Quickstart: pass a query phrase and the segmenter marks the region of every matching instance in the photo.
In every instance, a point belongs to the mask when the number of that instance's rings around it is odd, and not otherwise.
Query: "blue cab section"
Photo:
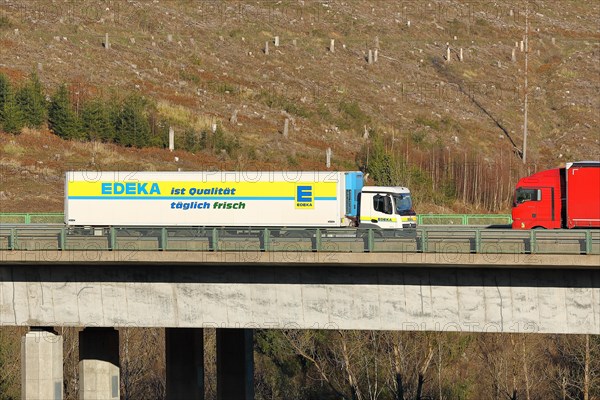
[[[363,185],[363,172],[345,172],[346,204],[346,216],[356,217],[358,213],[358,196],[362,189]]]

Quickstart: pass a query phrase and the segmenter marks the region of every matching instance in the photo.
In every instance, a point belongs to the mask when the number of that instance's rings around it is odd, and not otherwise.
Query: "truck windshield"
[[[393,196],[396,208],[396,214],[403,215],[414,215],[414,211],[412,209],[412,202],[410,194],[393,194]]]
[[[517,205],[522,203],[526,201],[537,201],[537,189],[533,189],[517,188],[515,194],[515,203],[513,204]]]

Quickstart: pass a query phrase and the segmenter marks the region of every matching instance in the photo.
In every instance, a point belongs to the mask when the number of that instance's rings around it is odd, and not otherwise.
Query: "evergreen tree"
[[[145,114],[145,104],[143,99],[137,96],[131,96],[125,100],[116,117],[115,124],[115,142],[128,147],[134,146],[141,147],[149,145],[150,133],[150,125]]]
[[[115,135],[110,106],[101,100],[95,99],[84,104],[81,114],[82,127],[86,138],[92,140],[99,140],[105,142],[113,141]]]
[[[200,135],[190,128],[189,128],[183,132],[183,148],[189,151],[194,152],[201,150],[200,143]]]
[[[6,100],[9,96],[11,89],[10,83],[8,79],[4,74],[0,73],[0,125],[3,121],[4,107]]]
[[[373,131],[372,146],[370,152],[370,158],[367,166],[367,170],[371,175],[373,179],[378,185],[387,186],[393,185],[393,170],[392,159],[385,149],[385,145],[381,136],[374,133]]]
[[[79,121],[76,114],[73,109],[69,99],[69,94],[66,85],[62,84],[52,98],[50,104],[48,112],[48,124],[50,129],[57,135],[65,139],[78,139],[83,137],[81,130]]]
[[[42,85],[36,73],[34,71],[30,76],[28,82],[17,91],[16,96],[16,101],[23,114],[26,126],[33,128],[39,128],[45,123],[46,119],[47,107]]]
[[[25,126],[25,118],[21,109],[18,105],[13,95],[9,93],[8,97],[4,100],[2,115],[3,113],[2,127],[5,132],[16,134],[20,133],[21,129]]]
[[[18,134],[25,125],[23,113],[16,103],[14,94],[9,81],[5,75],[0,74],[0,127],[4,131],[9,133]]]

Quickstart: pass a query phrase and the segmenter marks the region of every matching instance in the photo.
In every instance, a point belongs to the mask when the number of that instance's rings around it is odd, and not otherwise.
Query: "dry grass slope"
[[[68,168],[143,169],[254,168],[324,168],[324,149],[332,147],[335,169],[357,169],[355,158],[363,144],[365,127],[385,135],[390,147],[403,145],[423,151],[442,150],[458,157],[465,152],[479,154],[482,162],[514,159],[513,146],[522,147],[524,80],[524,54],[519,47],[525,33],[525,3],[505,0],[495,2],[429,1],[251,1],[88,1],[10,0],[0,3],[0,71],[18,80],[36,68],[49,91],[65,80],[70,84],[75,102],[111,93],[139,92],[155,101],[161,115],[199,130],[218,122],[243,145],[236,155],[121,149],[109,144],[64,143],[46,132],[26,132],[20,137],[1,134],[0,163],[3,190],[10,201],[0,201],[0,211],[54,211],[62,209],[61,172]],[[600,28],[600,4],[581,0],[545,1],[530,2],[529,69],[529,169],[547,168],[568,160],[600,158]],[[291,120],[289,138],[281,134],[285,117]],[[368,52],[377,52],[377,62],[367,63]],[[108,33],[110,47],[102,46]],[[329,50],[333,38],[335,53]]]

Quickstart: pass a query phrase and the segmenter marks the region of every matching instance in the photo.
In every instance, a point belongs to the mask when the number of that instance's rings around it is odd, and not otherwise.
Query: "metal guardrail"
[[[64,223],[64,213],[0,213],[0,224],[26,224],[49,223]]]
[[[321,229],[246,228],[240,229],[218,228],[148,227],[74,228],[63,226],[52,227],[34,226],[0,226],[0,250],[11,251],[87,251],[120,251],[270,251],[295,252],[390,252],[514,254],[600,254],[600,230],[531,230],[527,231],[468,227],[420,227],[415,230],[400,231],[396,230],[356,229],[349,228]]]
[[[508,225],[512,224],[512,217],[508,214],[419,214],[417,222],[420,225]]]
[[[421,214],[417,216],[418,225],[508,225],[512,223],[511,215],[507,214]],[[0,223],[11,224],[54,223],[64,223],[64,213],[0,213]]]

